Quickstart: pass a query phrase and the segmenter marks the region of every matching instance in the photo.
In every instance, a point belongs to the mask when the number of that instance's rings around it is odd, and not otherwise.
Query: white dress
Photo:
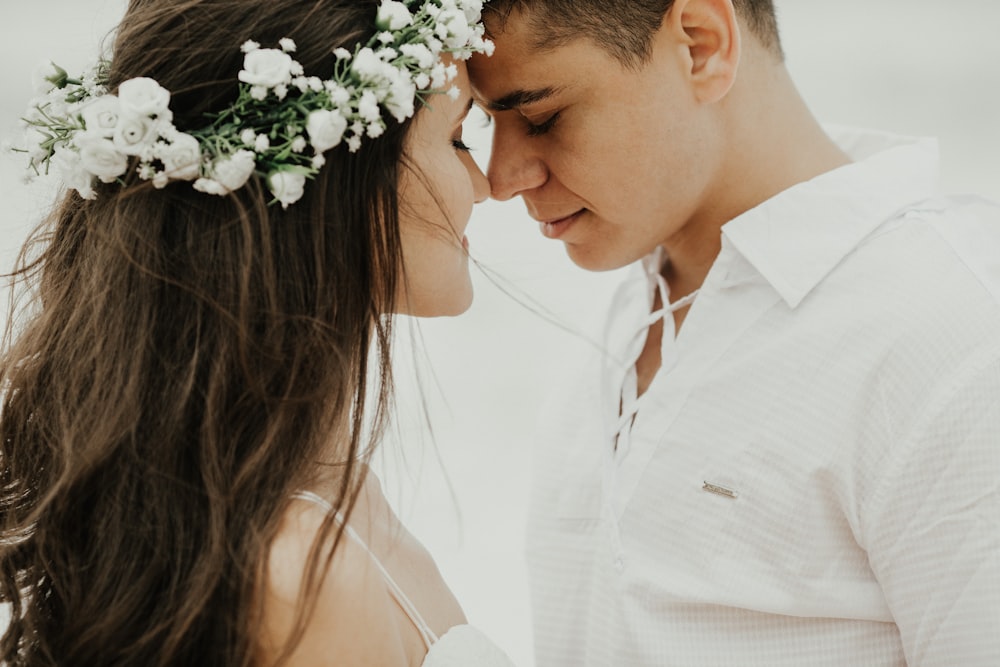
[[[480,631],[472,626],[465,624],[453,626],[438,638],[434,633],[412,603],[364,541],[349,525],[345,525],[346,533],[365,549],[385,579],[390,593],[411,620],[420,633],[428,650],[421,667],[514,667],[509,657]],[[332,506],[322,497],[310,492],[298,492],[294,497],[316,504],[329,512],[333,511]]]

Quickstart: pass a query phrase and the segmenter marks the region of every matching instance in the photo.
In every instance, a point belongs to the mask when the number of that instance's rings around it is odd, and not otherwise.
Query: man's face
[[[652,58],[630,70],[589,39],[581,38],[559,48],[543,51],[534,48],[528,21],[516,11],[495,39],[496,51],[492,57],[475,57],[469,62],[474,97],[492,118],[495,128],[488,174],[494,199],[505,200],[520,195],[545,236],[563,241],[573,262],[588,270],[609,270],[629,264],[670,240],[698,215],[709,186],[710,155],[718,154],[717,140],[687,81],[687,46],[676,42],[663,30],[654,35]]]

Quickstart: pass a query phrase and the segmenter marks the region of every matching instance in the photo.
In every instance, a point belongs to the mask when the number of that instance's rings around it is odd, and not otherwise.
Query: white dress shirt
[[[663,365],[644,395],[634,399],[634,364],[643,346],[661,260],[657,255],[635,266],[601,319],[599,347],[581,339],[541,417],[528,532],[528,549],[538,666],[1000,667],[1000,207],[975,197],[938,196],[936,142],[837,129],[832,135],[856,162],[789,189],[724,226],[720,253],[675,338],[670,315],[664,316]]]

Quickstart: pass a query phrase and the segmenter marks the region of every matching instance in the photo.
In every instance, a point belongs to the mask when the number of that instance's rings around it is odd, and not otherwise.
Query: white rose
[[[267,178],[267,184],[274,197],[281,203],[283,208],[287,208],[291,204],[295,203],[303,196],[306,179],[305,175],[297,171],[280,170],[271,172]]]
[[[107,138],[112,138],[121,113],[121,106],[118,98],[110,95],[105,95],[86,105],[82,110],[82,116],[88,133],[94,133]]]
[[[413,18],[409,10],[404,3],[393,0],[382,0],[377,13],[376,25],[383,30],[399,30],[412,24]]]
[[[142,77],[126,80],[119,86],[118,96],[123,114],[145,116],[163,115],[168,109],[170,98],[170,93],[153,79]]]
[[[68,149],[57,149],[52,160],[58,171],[63,182],[68,188],[77,190],[81,197],[85,199],[93,199],[97,196],[93,188],[94,176],[82,166],[79,154],[75,151]]]
[[[250,85],[271,88],[281,84],[290,84],[292,79],[293,59],[285,52],[275,49],[257,49],[246,54],[244,60],[244,69],[239,72],[238,76],[239,80]]]
[[[88,136],[83,134],[77,136],[75,140],[79,150],[79,162],[81,167],[98,178],[103,182],[108,183],[113,182],[127,171],[128,165],[128,157],[117,149],[116,145],[111,140],[96,134]]]
[[[201,149],[198,140],[191,135],[182,133],[175,137],[172,143],[166,148],[161,157],[164,167],[164,172],[170,179],[190,181],[199,177],[201,162]]]
[[[324,110],[317,110],[310,113],[307,118],[306,129],[311,144],[317,153],[323,153],[339,144],[347,127],[347,121],[342,114],[336,111]]]
[[[155,138],[155,125],[149,117],[130,115],[120,117],[113,133],[113,140],[118,150],[128,155],[138,155],[142,154],[150,149]]]
[[[211,172],[214,181],[228,192],[236,190],[242,187],[254,172],[256,163],[255,153],[247,150],[240,150],[230,156],[216,161],[212,166]]]
[[[199,178],[194,182],[193,187],[196,190],[204,193],[221,196],[229,193],[229,191],[217,181],[207,178]]]

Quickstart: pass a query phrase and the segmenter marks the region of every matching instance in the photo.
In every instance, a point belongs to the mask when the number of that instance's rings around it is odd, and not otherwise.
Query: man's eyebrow
[[[491,111],[497,112],[504,111],[508,111],[544,100],[556,94],[560,90],[554,87],[546,87],[533,90],[516,90],[496,100],[487,103],[487,108]]]

